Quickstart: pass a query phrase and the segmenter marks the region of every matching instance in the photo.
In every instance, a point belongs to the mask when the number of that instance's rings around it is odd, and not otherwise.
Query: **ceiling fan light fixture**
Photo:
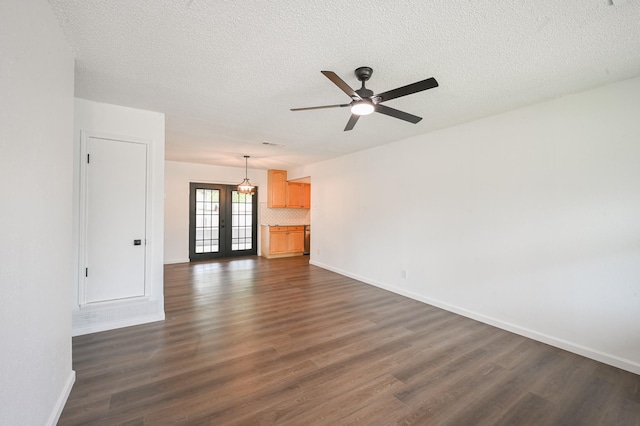
[[[416,124],[422,120],[422,117],[407,113],[384,105],[383,102],[431,89],[439,86],[438,82],[433,77],[384,92],[376,94],[365,87],[365,82],[369,80],[373,71],[371,67],[359,67],[354,72],[358,80],[362,82],[362,87],[356,91],[352,88],[337,75],[331,71],[320,71],[326,77],[347,95],[352,99],[350,103],[298,108],[291,109],[291,111],[299,111],[345,107],[350,106],[351,115],[343,131],[351,131],[361,115],[367,115],[375,112],[402,120],[411,123]],[[614,0],[617,1],[629,1],[627,0]]]
[[[368,115],[374,112],[375,108],[372,102],[367,100],[360,100],[362,101],[357,101],[352,104],[351,109],[351,113],[358,115]]]
[[[246,155],[244,156],[245,160],[245,179],[238,185],[237,189],[238,193],[243,194],[248,194],[253,195],[255,192],[255,188],[250,182],[247,176],[248,176],[248,171],[247,164],[249,156]]]

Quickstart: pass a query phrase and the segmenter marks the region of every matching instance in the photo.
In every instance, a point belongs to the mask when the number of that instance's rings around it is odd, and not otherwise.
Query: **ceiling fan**
[[[291,111],[298,111],[319,109],[341,107],[351,107],[351,116],[344,130],[346,131],[352,130],[361,115],[366,115],[376,112],[380,113],[413,123],[418,123],[422,118],[399,110],[382,105],[382,102],[433,88],[438,87],[438,83],[433,77],[414,83],[388,91],[374,95],[373,92],[365,87],[365,82],[369,80],[373,71],[371,67],[359,67],[354,72],[358,80],[362,82],[362,87],[355,91],[337,75],[331,71],[321,71],[324,75],[349,96],[352,98],[352,102],[345,104],[341,104],[291,109]]]

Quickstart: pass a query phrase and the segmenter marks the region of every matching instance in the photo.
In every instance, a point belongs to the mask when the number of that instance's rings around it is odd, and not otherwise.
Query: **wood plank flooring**
[[[492,425],[640,425],[640,376],[381,290],[308,264],[308,257],[271,259],[250,257],[206,263],[167,265],[165,269],[166,321],[73,338],[73,364],[78,376],[58,425]]]

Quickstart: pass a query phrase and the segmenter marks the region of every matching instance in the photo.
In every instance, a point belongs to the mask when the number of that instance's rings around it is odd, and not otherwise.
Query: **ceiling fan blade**
[[[308,110],[323,109],[328,108],[343,107],[347,107],[351,105],[349,104],[335,104],[337,105],[317,106],[313,107],[295,108],[289,110],[294,111],[299,111]]]
[[[362,98],[346,83],[341,79],[338,75],[331,71],[320,71],[328,78],[337,86],[349,96],[355,100],[361,100]]]
[[[360,116],[356,114],[352,114],[345,128],[344,127],[344,131],[348,131],[353,129]]]
[[[375,108],[376,112],[384,114],[393,117],[406,121],[410,122],[414,124],[418,123],[422,118],[399,110],[382,105],[378,104]]]
[[[437,81],[433,77],[428,79],[411,84],[375,95],[379,102],[384,102],[396,98],[404,96],[422,91],[433,88],[438,87]]]

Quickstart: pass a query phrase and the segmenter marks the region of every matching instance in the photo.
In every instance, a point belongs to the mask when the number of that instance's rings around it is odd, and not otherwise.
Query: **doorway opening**
[[[254,194],[239,194],[235,185],[230,185],[199,183],[190,183],[189,252],[190,261],[250,255],[257,255],[257,187]]]

